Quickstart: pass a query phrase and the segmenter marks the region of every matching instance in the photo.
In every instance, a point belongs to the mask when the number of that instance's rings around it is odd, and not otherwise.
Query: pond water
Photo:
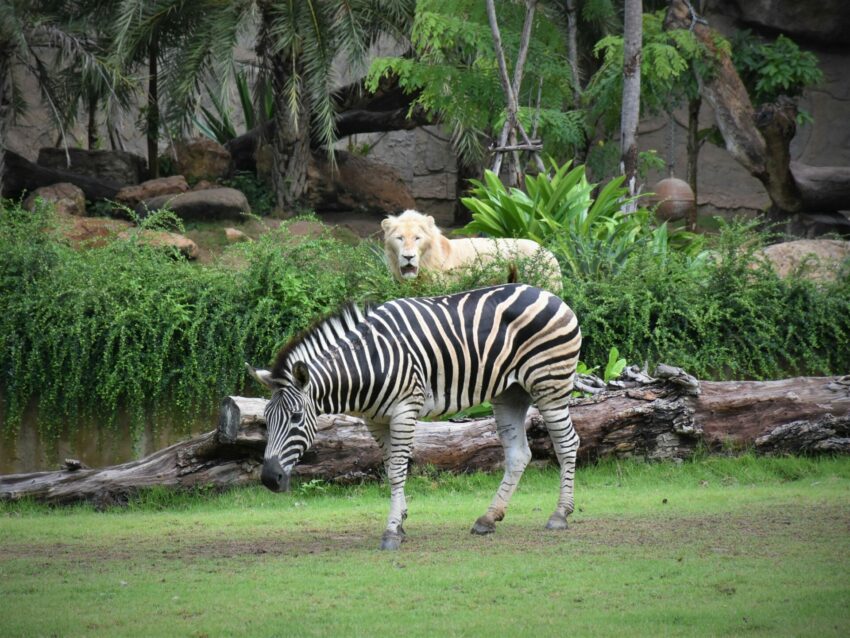
[[[147,419],[144,427],[132,428],[130,418],[125,414],[120,415],[115,424],[107,424],[97,421],[77,423],[73,429],[65,426],[57,436],[40,432],[37,410],[30,409],[25,414],[18,432],[10,432],[5,423],[0,420],[0,474],[7,474],[59,469],[66,458],[76,459],[93,468],[113,465],[141,458],[167,446],[201,433],[213,430],[217,425],[217,411],[210,411],[191,420],[170,418],[166,415]]]

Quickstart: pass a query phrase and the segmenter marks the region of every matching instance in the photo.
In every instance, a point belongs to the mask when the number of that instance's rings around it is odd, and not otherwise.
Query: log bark
[[[576,399],[571,411],[581,442],[578,461],[585,463],[609,457],[654,460],[690,458],[698,448],[719,451],[752,448],[758,453],[850,453],[850,376],[793,378],[778,381],[699,382],[675,369],[656,371],[656,380],[632,369],[617,381],[588,398]],[[267,435],[263,415],[266,399],[228,397],[223,400],[217,429],[164,449],[142,459],[103,469],[89,469],[70,459],[60,471],[0,476],[0,500],[14,500],[26,497],[57,504],[89,501],[101,506],[124,502],[140,489],[157,485],[176,488],[189,488],[200,485],[221,488],[256,483]],[[319,479],[348,483],[382,475],[380,451],[359,418],[328,414],[320,418],[316,441],[294,470],[302,480]],[[458,422],[418,422],[411,464],[458,472],[497,469],[504,460],[492,417]],[[533,407],[525,421],[533,458],[555,461],[550,440],[539,413]],[[592,390],[597,384],[585,379],[583,385]]]
[[[3,177],[2,190],[3,197],[18,198],[23,191],[32,191],[39,187],[46,186],[61,182],[69,182],[82,189],[86,198],[90,200],[105,199],[113,199],[123,185],[113,181],[85,176],[74,172],[48,168],[34,163],[14,152],[7,149],[5,153],[5,173]]]

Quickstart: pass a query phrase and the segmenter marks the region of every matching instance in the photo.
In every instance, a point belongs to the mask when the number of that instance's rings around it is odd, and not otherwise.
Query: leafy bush
[[[259,177],[255,173],[248,171],[236,171],[231,178],[222,180],[222,184],[236,189],[242,192],[248,201],[251,210],[255,215],[265,216],[269,215],[275,208],[275,203],[273,195],[268,185]]]
[[[195,117],[193,121],[200,131],[209,138],[224,144],[239,136],[233,119],[232,112],[226,97],[221,94],[221,90],[207,84],[206,91],[214,111],[201,105],[200,109],[203,116],[203,121]],[[273,96],[266,81],[258,85],[259,104],[255,106],[248,79],[244,71],[240,71],[235,74],[235,83],[246,131],[249,131],[264,121],[271,120],[273,116]]]
[[[359,251],[330,238],[293,241],[284,229],[266,234],[260,241],[233,247],[226,261],[244,264],[243,268],[196,266],[171,253],[134,241],[113,241],[100,248],[76,251],[49,229],[53,226],[48,210],[30,214],[13,204],[0,207],[0,327],[0,388],[5,399],[6,423],[15,426],[31,397],[37,397],[43,425],[50,429],[66,418],[82,416],[114,417],[120,407],[139,418],[145,411],[168,405],[185,414],[214,406],[223,395],[235,393],[245,382],[243,361],[268,362],[291,334],[340,305],[369,268],[375,268]]]
[[[755,103],[775,102],[781,94],[792,98],[800,96],[807,87],[820,83],[824,76],[818,67],[817,55],[807,51],[802,51],[794,41],[783,35],[779,35],[773,43],[763,43],[748,30],[737,32],[733,39],[732,54],[733,62]]]
[[[758,239],[747,227],[733,226],[723,228],[713,257],[695,269],[682,254],[672,253],[665,262],[660,261],[647,244],[637,249],[622,270],[604,278],[565,278],[563,295],[580,319],[583,333],[582,360],[593,362],[605,361],[613,344],[629,362],[656,364],[662,362],[677,365],[703,379],[777,378],[794,374],[843,374],[850,370],[850,276],[846,275],[831,285],[820,285],[798,278],[779,279],[767,266],[754,266]]]
[[[633,251],[643,244],[650,244],[661,259],[665,259],[670,245],[677,245],[693,258],[700,256],[701,240],[695,235],[679,230],[672,232],[666,224],[655,227],[653,213],[644,207],[632,213],[623,212],[623,208],[637,198],[629,197],[621,176],[611,180],[592,197],[596,185],[588,182],[583,164],[573,167],[569,162],[559,167],[553,163],[551,176],[544,174],[526,176],[526,193],[516,188],[507,189],[493,172],[485,171],[484,182],[473,180],[472,196],[461,200],[472,212],[472,220],[463,230],[470,232],[481,232],[493,237],[529,238],[551,248],[570,275],[597,275],[622,269]]]
[[[193,265],[175,254],[132,240],[116,240],[96,249],[74,250],[54,232],[49,209],[30,213],[11,203],[0,205],[0,380],[6,428],[14,428],[30,401],[36,399],[45,434],[65,419],[71,429],[81,417],[96,417],[106,424],[122,408],[138,418],[155,409],[185,414],[212,409],[224,395],[240,392],[248,381],[242,362],[268,363],[289,337],[347,300],[378,302],[404,296],[438,294],[504,280],[505,270],[498,265],[471,271],[449,289],[439,281],[395,282],[386,269],[380,248],[368,241],[353,247],[329,237],[293,239],[284,226],[251,243],[232,246],[217,265]],[[757,238],[747,228],[726,228],[711,258],[695,269],[683,254],[673,251],[663,261],[649,241],[638,246],[620,269],[601,277],[578,274],[564,279],[564,297],[580,317],[584,339],[582,361],[614,367],[620,361],[676,364],[703,378],[764,378],[795,374],[842,374],[850,370],[850,276],[824,287],[797,279],[779,280],[771,271],[751,266]]]

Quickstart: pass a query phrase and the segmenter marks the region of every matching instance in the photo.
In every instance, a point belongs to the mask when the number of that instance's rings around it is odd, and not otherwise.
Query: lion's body
[[[415,278],[423,271],[446,273],[478,263],[487,263],[496,260],[514,261],[518,259],[536,258],[540,260],[546,281],[546,286],[551,292],[560,293],[562,288],[560,267],[554,255],[534,241],[527,239],[509,239],[473,238],[447,239],[436,225],[433,218],[409,209],[398,216],[390,216],[382,222],[385,250],[390,270],[398,281]]]

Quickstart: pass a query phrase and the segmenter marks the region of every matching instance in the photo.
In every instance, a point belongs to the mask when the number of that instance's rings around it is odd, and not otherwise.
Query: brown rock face
[[[780,277],[786,277],[805,264],[807,268],[805,274],[807,278],[817,281],[830,281],[836,279],[844,262],[850,258],[850,241],[805,239],[771,245],[763,249],[762,253]]]
[[[189,191],[189,187],[183,175],[176,175],[175,176],[165,177],[149,180],[137,185],[129,186],[122,188],[116,196],[116,201],[134,207],[139,203],[148,199],[163,195],[171,195]]]
[[[183,175],[188,181],[205,180],[217,180],[227,176],[230,171],[231,155],[223,146],[208,138],[197,138],[190,141],[179,142],[176,146],[177,164],[177,171]]]
[[[36,205],[36,200],[40,199],[53,205],[57,213],[78,216],[84,216],[86,212],[86,205],[84,192],[78,187],[65,181],[48,186],[38,188],[27,197],[23,205],[26,210],[33,210]]]
[[[720,4],[720,11],[725,4],[728,12],[738,16],[746,24],[789,34],[793,37],[820,43],[850,44],[850,12],[847,8],[846,0],[811,0],[807,2],[796,0],[726,0]]]
[[[387,214],[394,214],[407,209],[417,208],[409,187],[392,167],[361,156],[338,150],[336,155],[337,165],[334,171],[325,157],[315,155],[308,169],[308,205],[318,211],[330,211],[349,210]]]
[[[163,195],[146,200],[136,207],[136,213],[143,217],[147,212],[165,208],[172,210],[176,215],[185,220],[240,219],[244,213],[250,213],[250,207],[245,196],[241,191],[231,188],[221,187],[170,195]]]

